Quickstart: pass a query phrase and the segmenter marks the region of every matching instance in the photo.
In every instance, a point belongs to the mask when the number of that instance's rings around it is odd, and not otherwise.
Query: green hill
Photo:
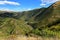
[[[37,23],[30,23],[35,29],[38,29],[40,31],[45,29],[46,30],[46,29],[49,29],[45,32],[46,34],[41,34],[41,35],[46,35],[47,34],[48,35],[50,36],[50,35],[57,35],[57,34],[59,35],[58,33],[60,32],[60,28],[59,28],[60,27],[60,2],[57,2],[48,7],[48,8],[38,15],[39,15],[35,16],[34,20],[36,20],[37,21]],[[53,31],[49,33],[49,31]],[[44,31],[43,32],[44,32]],[[47,33],[46,32],[47,32]],[[39,34],[39,33],[38,34]],[[51,33],[51,34],[50,34]]]
[[[7,13],[7,12],[5,12],[0,14],[0,36],[4,36],[5,35],[7,36],[7,35],[12,35],[12,34],[15,34],[15,35],[21,35],[21,34],[24,35],[29,32],[29,31],[32,30],[32,27],[26,24],[25,21],[21,20],[19,18],[17,18],[18,16],[17,17],[15,16],[16,14],[15,13],[10,13],[9,12]],[[18,13],[17,14],[18,14]]]

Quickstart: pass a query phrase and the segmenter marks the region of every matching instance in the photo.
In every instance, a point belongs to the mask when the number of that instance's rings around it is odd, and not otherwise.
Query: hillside
[[[41,16],[39,17],[39,15],[36,16],[36,18],[38,18],[40,20],[38,24],[39,26],[47,26],[50,27],[56,24],[59,24],[60,23],[59,19],[60,20],[60,9],[59,8],[60,8],[60,2],[56,2],[56,3],[52,4],[52,6],[49,7],[49,6],[47,10],[45,10],[45,12],[43,12],[42,14],[40,14]],[[39,25],[39,23],[40,23],[41,25]],[[40,17],[42,17],[40,18]]]
[[[4,36],[13,35],[21,35],[32,36],[36,35],[41,36],[50,36],[48,37],[53,36],[51,37],[55,36],[59,36],[60,37],[59,33],[60,35],[60,2],[55,2],[57,3],[54,3],[47,8],[41,8],[28,11],[18,12],[8,12],[4,11],[6,12],[0,11],[0,36]],[[57,34],[59,35],[56,35]]]
[[[43,8],[43,10],[41,7],[40,11],[35,14],[34,11],[31,13],[30,14],[32,15],[32,13],[36,15],[34,15],[31,17],[29,18],[32,18],[28,20],[34,19],[32,20],[36,21],[40,22],[40,20],[42,25],[43,23],[41,22],[45,20],[46,21],[50,21],[51,22],[55,20],[58,20],[60,17],[59,15],[60,11],[59,7],[60,5],[57,4],[60,2],[57,2],[53,4],[47,8]],[[30,13],[28,13],[26,14],[29,16],[28,14]],[[54,5],[55,5],[55,6],[54,7]],[[37,10],[36,9],[36,11],[37,11]],[[46,23],[46,22],[45,21],[45,23]]]
[[[59,34],[60,33],[60,2],[58,2],[60,1],[56,2],[51,5],[47,8],[45,8],[36,13],[35,15],[30,18],[27,24],[32,26],[34,30],[33,33],[35,34],[36,33],[38,35],[44,35],[50,36],[48,35],[53,36]],[[49,32],[50,30],[51,34]],[[44,32],[44,30],[45,30],[45,31]],[[41,34],[41,33],[42,33],[43,34]],[[45,34],[45,33],[46,33],[47,34]],[[59,33],[58,33],[58,32],[59,32]]]
[[[25,21],[21,20],[18,18],[17,18],[19,13],[14,14],[16,13],[12,12],[14,13],[7,12],[3,12],[5,13],[0,13],[0,36],[4,36],[13,35],[14,34],[15,35],[19,35],[23,34],[24,35],[30,31],[31,29],[32,31],[32,27],[26,24]],[[19,14],[19,16],[20,16],[20,15]]]

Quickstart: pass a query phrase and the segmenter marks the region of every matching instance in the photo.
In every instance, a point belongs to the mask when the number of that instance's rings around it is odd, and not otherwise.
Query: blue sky
[[[31,10],[36,8],[47,7],[53,3],[59,0],[0,0],[0,10],[4,10],[17,11],[22,11],[27,10]]]

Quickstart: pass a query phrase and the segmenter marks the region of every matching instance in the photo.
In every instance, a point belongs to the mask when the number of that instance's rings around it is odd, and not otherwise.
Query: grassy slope
[[[4,36],[5,34],[5,36],[14,34],[17,35],[21,35],[21,34],[25,35],[27,33],[31,30],[32,30],[32,27],[26,24],[25,21],[17,19],[11,18],[4,18],[0,19],[0,25],[1,23],[0,28],[0,36]]]
[[[37,14],[33,16],[30,20],[31,21],[27,23],[32,26],[34,28],[32,32],[33,33],[37,35],[44,36],[57,36],[58,35],[59,37],[60,30],[59,26],[60,28],[60,2],[57,2],[53,4],[41,12],[42,13],[37,12],[38,14],[37,16]],[[33,21],[32,22],[32,20],[33,20]],[[59,24],[59,25],[58,26],[58,24]],[[45,30],[45,31],[44,32],[44,30]]]

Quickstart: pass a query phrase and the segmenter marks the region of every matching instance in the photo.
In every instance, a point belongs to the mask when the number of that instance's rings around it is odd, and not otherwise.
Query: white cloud
[[[40,6],[45,6],[47,4],[42,4],[44,3],[40,4]]]
[[[60,1],[58,0],[41,0],[41,2],[40,6],[44,6],[48,4],[53,3],[57,1]]]
[[[23,8],[19,11],[26,11],[33,10],[31,8]]]
[[[13,11],[15,10],[11,10],[7,8],[1,8],[0,11]]]
[[[31,10],[31,8],[26,9],[29,10]]]
[[[0,1],[0,5],[3,4],[1,5],[5,4],[16,5],[20,5],[20,3],[16,2],[9,1],[5,0],[6,1]]]

